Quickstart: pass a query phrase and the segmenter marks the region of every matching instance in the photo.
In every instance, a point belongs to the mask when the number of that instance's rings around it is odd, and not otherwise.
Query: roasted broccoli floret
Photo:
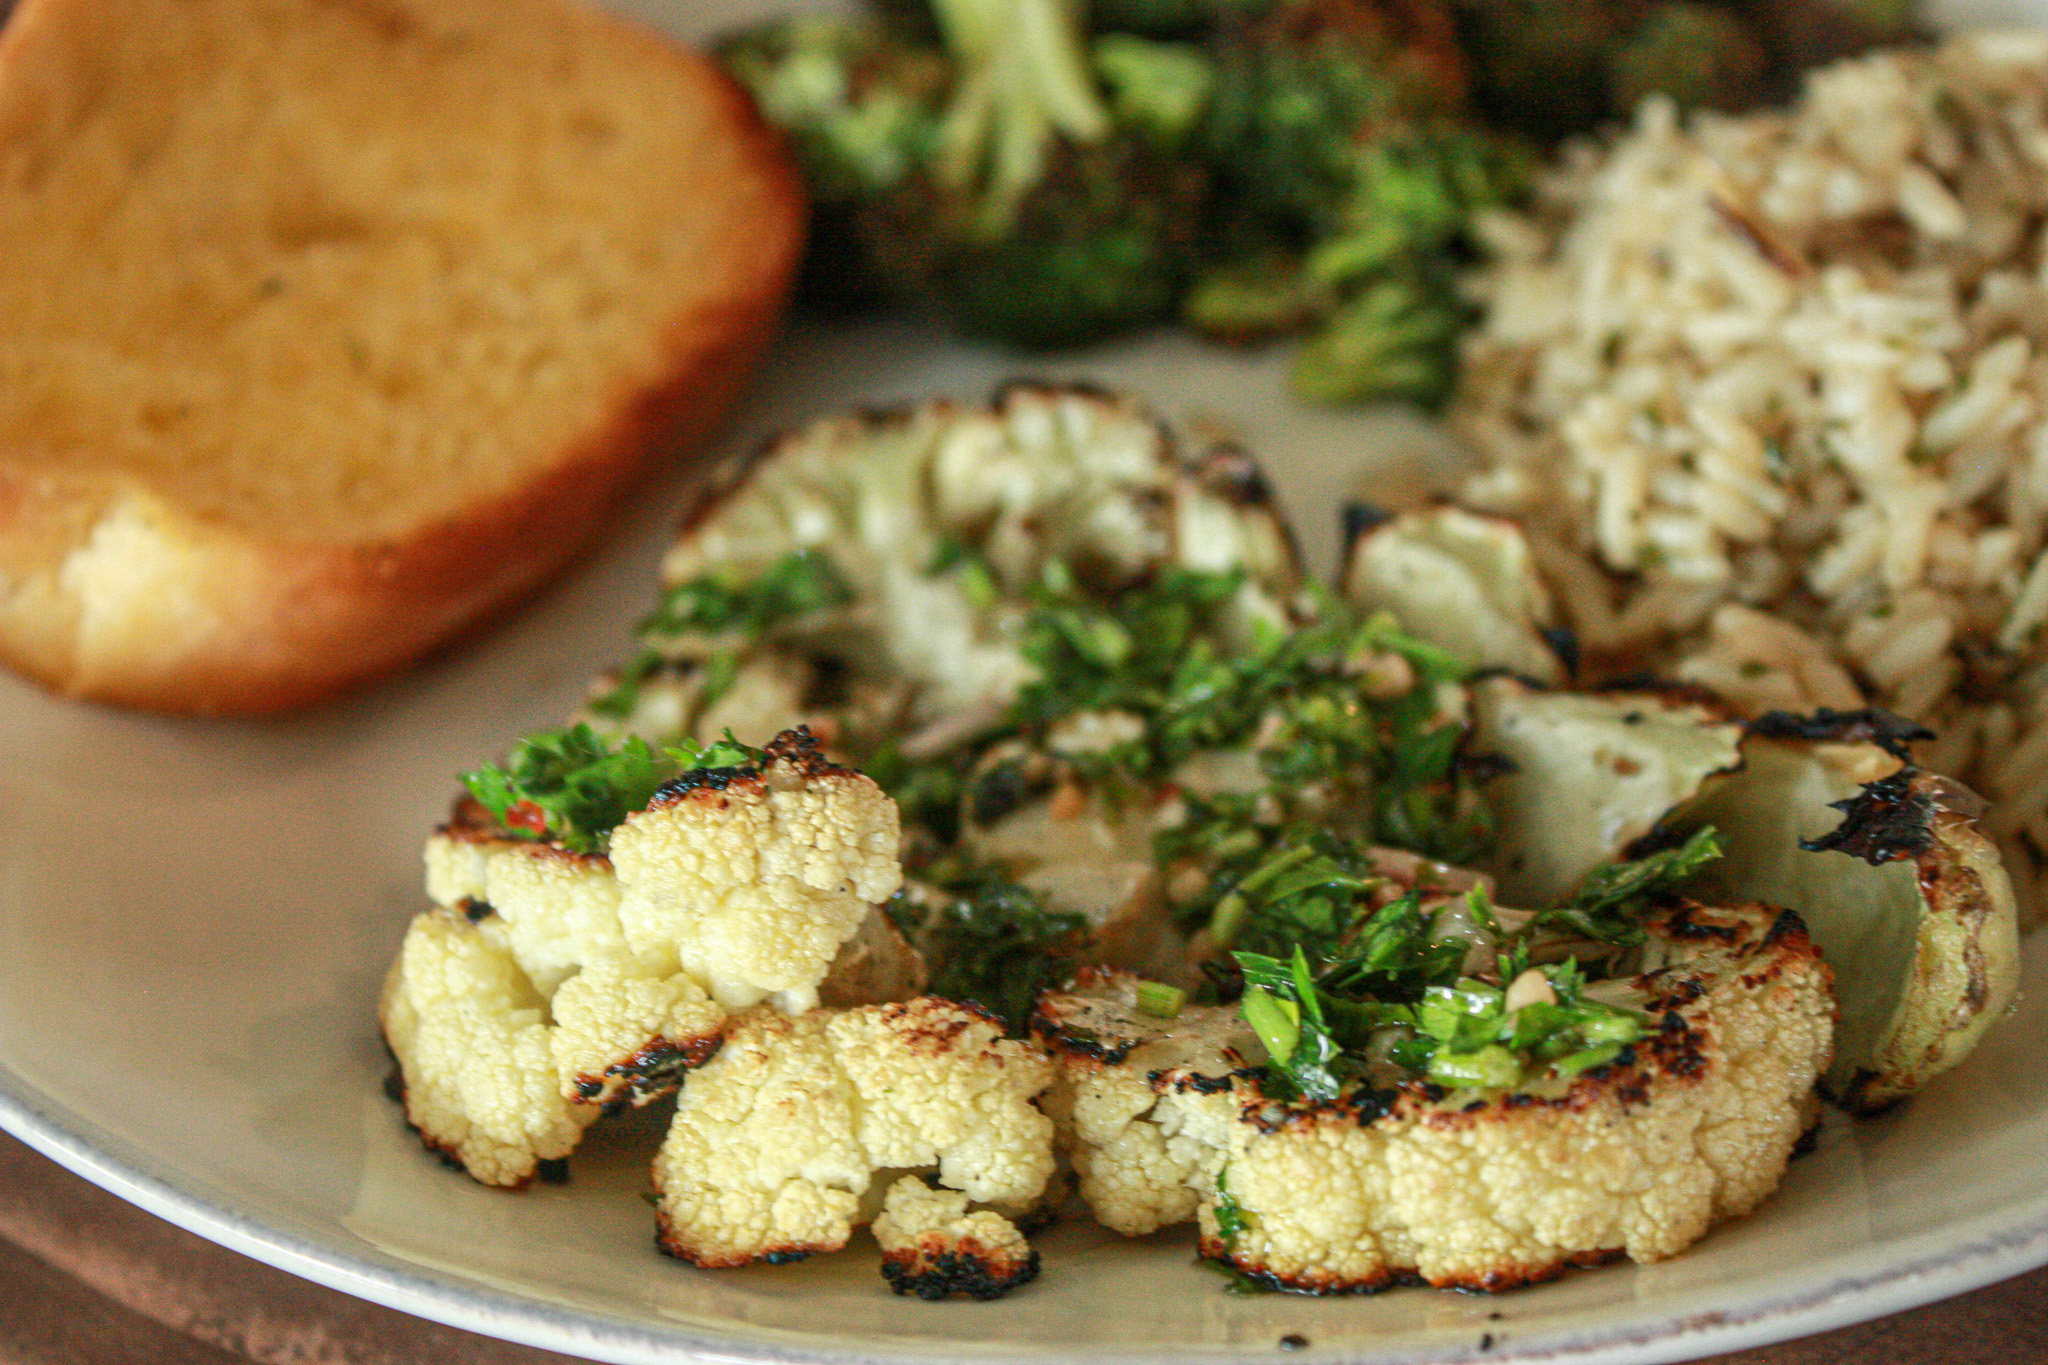
[[[911,287],[935,294],[943,308],[969,333],[1033,347],[1076,343],[1130,329],[1167,316],[1192,265],[1207,178],[1201,166],[1173,146],[1191,80],[1199,87],[1201,74],[1182,55],[1125,48],[1111,56],[1123,105],[1135,121],[1120,124],[1090,58],[1079,17],[1061,0],[938,0],[939,30],[955,75],[931,158],[919,173],[874,205],[868,238],[884,268]]]
[[[1257,18],[1270,11],[1279,0],[1095,0],[1089,5],[1088,22],[1097,31],[1135,34],[1156,37],[1198,37]]]
[[[1472,316],[1454,289],[1455,272],[1473,255],[1465,228],[1475,210],[1510,198],[1519,180],[1516,159],[1499,143],[1451,118],[1462,98],[1462,72],[1443,12],[1414,6],[1399,15],[1349,0],[1296,0],[1224,46],[1208,137],[1223,168],[1225,210],[1207,266],[1184,301],[1182,315],[1201,331],[1236,340],[1307,330],[1312,337],[1295,363],[1294,388],[1305,397],[1335,404],[1391,396],[1432,404],[1449,392],[1456,337]]]
[[[1377,3],[1373,0],[1291,0],[1261,20],[1212,44],[1217,64],[1216,89],[1204,135],[1232,214],[1254,216],[1263,232],[1278,230],[1316,239],[1343,226],[1358,175],[1358,154],[1384,135],[1461,109],[1464,96],[1463,62],[1445,12],[1432,6]]]
[[[1432,408],[1447,398],[1455,377],[1455,341],[1471,315],[1447,282],[1404,273],[1370,280],[1358,293],[1344,300],[1303,344],[1294,361],[1290,377],[1295,393],[1321,403],[1344,404],[1376,399],[1405,399]]]
[[[1473,255],[1466,228],[1475,210],[1513,198],[1522,180],[1519,157],[1508,147],[1469,130],[1446,124],[1383,133],[1352,150],[1344,193],[1323,208],[1326,225],[1292,245],[1277,243],[1205,271],[1184,299],[1183,317],[1203,332],[1240,341],[1305,330],[1309,336],[1294,363],[1295,392],[1320,402],[1345,403],[1375,398],[1404,398],[1432,406],[1446,396],[1454,376],[1455,342],[1473,314],[1456,289],[1456,271]]]
[[[1454,0],[1463,42],[1470,55],[1474,105],[1492,124],[1547,142],[1627,119],[1642,96],[1661,92],[1682,106],[1736,111],[1793,93],[1800,71],[1865,49],[1913,37],[1917,24],[1914,0],[1573,0]]]
[[[1690,0],[1656,5],[1643,22],[1608,58],[1609,81],[1616,110],[1628,111],[1650,94],[1665,94],[1682,108],[1706,108],[1732,112],[1755,106],[1765,94],[1767,54],[1757,34],[1734,13]]]
[[[1604,56],[1625,41],[1629,14],[1620,0],[1455,0],[1463,46],[1469,55],[1472,96],[1476,108],[1489,122],[1546,141],[1593,128],[1613,111]]]
[[[817,208],[809,272],[814,294],[930,300],[969,333],[1029,347],[1071,345],[1168,317],[1193,261],[1207,185],[1206,171],[1178,147],[1206,105],[1207,72],[1193,50],[1140,43],[1107,46],[1099,74],[1078,17],[1064,0],[941,0],[933,9],[936,44],[898,36],[873,23],[813,20],[780,22],[730,38],[720,50],[771,120],[790,131],[811,177]]]
[[[763,115],[787,133],[811,194],[809,239],[798,285],[799,300],[826,312],[856,311],[890,301],[890,285],[873,268],[860,232],[858,210],[865,201],[901,183],[929,156],[937,137],[941,102],[952,75],[939,52],[892,36],[876,23],[856,18],[804,16],[772,21],[730,36],[719,45],[716,55],[753,96]]]

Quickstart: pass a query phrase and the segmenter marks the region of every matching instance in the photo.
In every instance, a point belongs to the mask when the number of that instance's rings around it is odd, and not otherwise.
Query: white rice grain
[[[1884,705],[1948,732],[1929,749],[1992,797],[2007,848],[2048,866],[2048,34],[1966,34],[1932,50],[1877,53],[1809,74],[1804,101],[1788,112],[1680,119],[1666,100],[1646,100],[1630,129],[1608,146],[1578,145],[1543,185],[1534,217],[1490,216],[1480,230],[1497,255],[1473,286],[1487,316],[1473,339],[1452,420],[1483,456],[1465,500],[1528,520],[1539,565],[1589,651],[1615,668],[1664,668],[1750,707],[1783,702]]]

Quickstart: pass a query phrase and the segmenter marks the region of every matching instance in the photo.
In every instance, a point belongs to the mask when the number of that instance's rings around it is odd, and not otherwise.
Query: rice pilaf
[[[1532,214],[1487,222],[1493,264],[1474,281],[1487,316],[1470,340],[1451,420],[1483,460],[1459,501],[1521,519],[1595,677],[1652,668],[1713,690],[1745,710],[1882,705],[1936,730],[1922,761],[1966,780],[1994,802],[1989,818],[2023,894],[2038,906],[2048,851],[2048,306],[2048,34],[1988,32],[1847,61],[1812,74],[1792,111],[1683,119],[1655,98],[1611,145],[1575,147],[1541,186]]]

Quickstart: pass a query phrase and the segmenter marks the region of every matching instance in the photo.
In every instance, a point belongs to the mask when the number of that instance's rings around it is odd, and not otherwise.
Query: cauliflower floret
[[[872,1230],[883,1252],[882,1273],[895,1292],[936,1302],[958,1293],[979,1300],[992,1300],[1038,1277],[1040,1257],[1013,1222],[990,1210],[969,1211],[969,1200],[964,1193],[932,1187],[922,1178],[906,1175],[890,1187]]]
[[[1229,1107],[1208,1102],[1214,1092],[1230,1088],[1230,1073],[1266,1058],[1265,1051],[1235,1007],[1190,1005],[1169,1021],[1144,1016],[1137,1008],[1138,978],[1124,971],[1089,968],[1081,973],[1070,991],[1044,997],[1034,1015],[1034,1028],[1051,1046],[1061,1068],[1045,1099],[1083,1198],[1100,1223],[1127,1236],[1139,1236],[1194,1218],[1203,1196],[1212,1194],[1228,1141]]]
[[[779,1006],[797,1012],[817,1005],[817,988],[843,942],[854,936],[873,906],[887,899],[901,885],[897,807],[870,779],[824,761],[815,744],[777,740],[759,769],[719,769],[683,775],[612,834],[610,855],[620,883],[619,920],[629,943],[673,945],[682,967],[729,1010],[745,1009],[772,995]]]
[[[1052,1079],[1052,1062],[1028,1045],[1004,1038],[997,1023],[982,1011],[927,996],[910,1002],[789,1016],[765,1007],[736,1020],[719,1055],[691,1078],[654,1167],[659,1203],[659,1240],[666,1251],[700,1266],[731,1266],[759,1260],[777,1262],[842,1247],[862,1215],[862,1199],[879,1171],[936,1170],[939,1181],[977,1203],[1020,1208],[1038,1199],[1054,1169],[1051,1122],[1032,1102]]]
[[[386,1039],[399,1063],[407,1118],[428,1146],[487,1184],[521,1187],[532,1179],[542,1161],[564,1158],[598,1111],[570,1103],[562,1094],[544,1001],[510,951],[502,925],[489,921],[473,925],[461,913],[438,907],[415,918],[387,981],[380,1011]]]
[[[408,1090],[408,1116],[429,1147],[452,1155],[485,1184],[522,1185],[544,1160],[562,1157],[601,1108],[652,1100],[713,1054],[730,1013],[768,998],[783,1009],[809,1009],[824,990],[840,1001],[861,1003],[921,989],[921,964],[876,908],[900,883],[895,805],[867,778],[824,762],[807,732],[778,736],[759,765],[686,773],[611,833],[611,856],[507,837],[474,802],[466,802],[427,846],[428,886],[440,908],[421,918],[386,987],[385,1031]],[[480,1032],[480,1018],[517,1043],[459,1041]]]
[[[1365,1085],[1328,1104],[1267,1098],[1253,1075],[1235,1074],[1230,1052],[1160,1068],[1159,1041],[1203,1022],[1161,1024],[1130,1013],[1107,1032],[1100,1000],[1093,1002],[1096,1025],[1076,1034],[1072,999],[1048,997],[1036,1026],[1061,1057],[1063,1078],[1055,1104],[1083,1175],[1082,1191],[1105,1223],[1130,1231],[1164,1224],[1193,1202],[1205,1253],[1280,1288],[1347,1293],[1411,1279],[1481,1291],[1511,1288],[1624,1255],[1643,1262],[1675,1255],[1718,1221],[1748,1212],[1774,1189],[1808,1118],[1812,1089],[1830,1054],[1833,1007],[1829,974],[1795,915],[1758,906],[1724,910],[1683,904],[1650,922],[1651,952],[1662,964],[1633,983],[1658,1028],[1629,1057],[1575,1078],[1501,1091],[1448,1091],[1416,1081],[1380,1089]],[[1136,1079],[1154,1096],[1152,1108],[1140,1111]]]

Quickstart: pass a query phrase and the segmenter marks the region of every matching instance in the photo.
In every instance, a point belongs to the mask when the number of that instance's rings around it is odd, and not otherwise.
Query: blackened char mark
[[[1395,514],[1388,509],[1363,501],[1346,502],[1341,509],[1341,532],[1343,545],[1347,552],[1359,539],[1391,521]]]
[[[886,1253],[881,1270],[896,1295],[914,1295],[926,1301],[940,1301],[957,1294],[981,1301],[993,1300],[1039,1277],[1041,1260],[1036,1249],[1020,1262],[992,1254],[969,1238],[958,1249],[924,1254],[916,1250]]]
[[[805,725],[777,734],[765,748],[760,763],[687,771],[658,786],[649,803],[649,809],[677,802],[700,790],[723,791],[736,784],[758,781],[766,767],[780,763],[788,764],[803,778],[813,780],[829,776],[852,776],[851,771],[833,764],[824,757],[819,741]]]
[[[1684,942],[1717,942],[1731,945],[1741,939],[1747,930],[1741,925],[1701,918],[1700,912],[1705,908],[1689,903],[1684,903],[1667,915],[1664,922],[1664,930],[1672,940]]]
[[[1928,792],[1915,786],[1916,770],[1907,767],[1892,776],[1864,785],[1861,794],[1829,805],[1845,814],[1837,829],[1811,840],[1800,840],[1800,848],[1813,852],[1836,851],[1857,857],[1874,866],[1916,855],[1930,848],[1935,841],[1933,799]]]
[[[1270,482],[1254,458],[1242,448],[1229,444],[1218,444],[1189,464],[1188,471],[1209,491],[1240,508],[1262,508],[1273,505],[1274,495]]]
[[[1910,758],[1909,744],[1935,738],[1934,731],[1877,707],[1845,712],[1822,707],[1808,716],[1785,711],[1770,711],[1750,724],[1750,732],[1764,737],[1841,743],[1870,742],[1903,761]]]

